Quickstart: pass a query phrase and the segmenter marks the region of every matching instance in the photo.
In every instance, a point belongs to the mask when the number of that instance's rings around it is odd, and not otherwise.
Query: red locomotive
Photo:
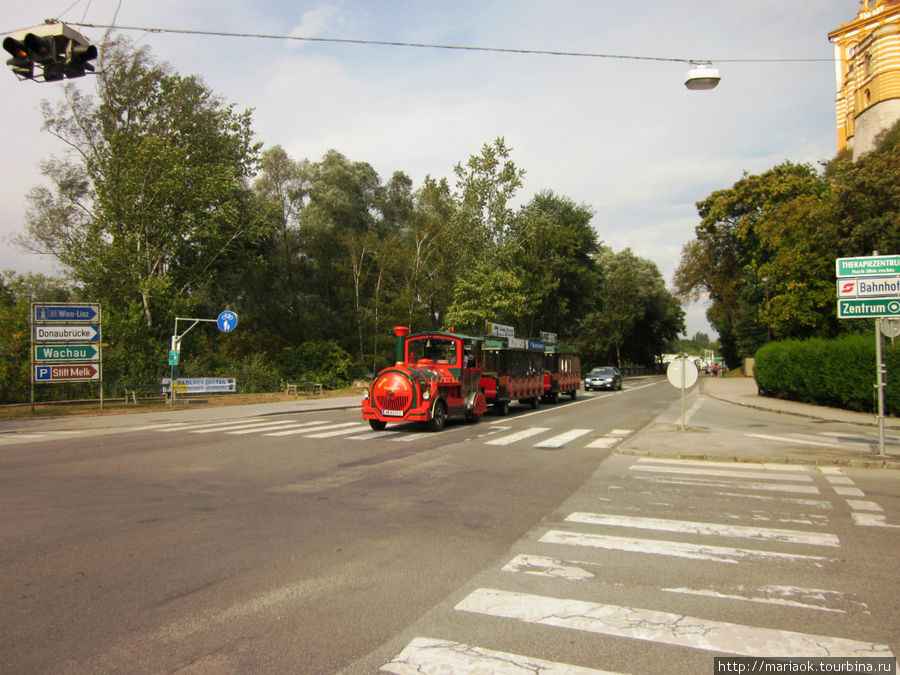
[[[396,337],[395,364],[382,370],[367,389],[362,402],[362,416],[374,430],[383,430],[388,422],[418,421],[426,423],[429,429],[435,431],[442,429],[448,416],[463,416],[472,423],[485,414],[488,405],[493,405],[502,414],[507,414],[510,401],[515,400],[536,407],[540,398],[562,390],[574,397],[580,378],[580,371],[574,379],[567,371],[578,365],[576,356],[563,361],[567,368],[565,378],[558,373],[559,358],[549,360],[558,370],[548,376],[544,343],[531,340],[474,337],[453,332],[433,331],[410,335],[407,326],[394,327]]]

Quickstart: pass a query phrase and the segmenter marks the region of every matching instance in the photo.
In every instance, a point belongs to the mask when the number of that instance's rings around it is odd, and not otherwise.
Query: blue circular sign
[[[236,327],[238,320],[236,313],[229,310],[225,310],[218,315],[217,320],[217,325],[220,331],[225,332],[231,332]]]

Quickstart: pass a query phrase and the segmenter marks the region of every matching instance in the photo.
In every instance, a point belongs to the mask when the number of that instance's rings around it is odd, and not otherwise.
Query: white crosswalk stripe
[[[535,448],[553,449],[557,449],[566,445],[572,441],[592,431],[591,429],[573,429],[535,444]]]
[[[531,427],[499,438],[491,439],[485,443],[489,445],[509,445],[525,439],[545,432],[550,429],[546,427]]]
[[[666,510],[667,502],[627,504],[622,508],[646,510],[646,514],[576,511],[567,514],[558,527],[540,526],[543,532],[522,539],[529,552],[518,553],[498,570],[503,585],[477,587],[455,605],[454,612],[504,622],[501,631],[510,632],[515,622],[653,644],[655,649],[684,648],[717,654],[776,658],[785,656],[892,657],[891,647],[842,633],[838,636],[787,630],[785,625],[766,626],[767,613],[758,613],[760,626],[715,619],[715,603],[751,603],[790,612],[812,612],[821,616],[869,613],[869,607],[855,595],[825,588],[760,582],[760,565],[771,566],[773,576],[799,573],[811,581],[826,562],[840,559],[841,541],[836,535],[820,530],[830,522],[827,516],[809,511],[832,509],[831,500],[790,497],[789,491],[819,494],[822,482],[832,487],[832,499],[850,489],[841,472],[824,470],[816,482],[814,469],[804,466],[641,458],[631,464],[624,479],[651,483],[657,491],[680,491],[684,485],[726,497],[758,498],[768,514],[761,513],[760,507],[693,520],[673,518]],[[654,609],[651,604],[634,607],[598,599],[618,565],[640,568],[639,564],[610,556],[663,556],[690,560],[694,566],[755,564],[744,574],[741,566],[727,576],[735,580],[709,586],[672,583],[656,590],[673,598],[703,598],[709,605],[712,617],[677,611]],[[603,661],[578,664],[541,661],[539,653],[525,655],[500,652],[440,634],[413,638],[381,671],[391,673],[474,672],[603,672],[583,668],[604,668]],[[875,502],[849,500],[857,524],[878,526],[885,519]],[[532,429],[503,437],[494,440],[498,446],[537,436]],[[715,538],[744,539],[749,544],[741,548],[717,544]],[[528,577],[542,577],[541,593],[535,593]],[[629,536],[626,532],[659,532],[661,537]],[[761,526],[758,522],[791,523],[792,528]],[[779,550],[753,546],[766,543],[778,544]],[[602,498],[606,509],[618,501]],[[753,582],[747,583],[741,575],[753,574]],[[580,588],[591,597],[577,597]],[[699,571],[690,578],[707,578]],[[621,599],[617,583],[612,590]]]

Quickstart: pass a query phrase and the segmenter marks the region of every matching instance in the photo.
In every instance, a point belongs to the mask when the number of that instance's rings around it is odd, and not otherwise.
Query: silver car
[[[622,376],[616,367],[598,367],[591,370],[585,381],[585,390],[589,391],[596,389],[622,390]]]

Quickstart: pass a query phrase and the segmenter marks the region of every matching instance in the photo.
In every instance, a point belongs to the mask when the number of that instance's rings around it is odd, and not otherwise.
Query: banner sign
[[[205,378],[178,378],[175,382],[176,389],[178,394],[234,392],[236,391],[236,383],[235,378],[222,378],[209,377]],[[163,393],[170,393],[172,382],[171,378],[162,378],[162,385]]]
[[[510,338],[514,337],[514,327],[505,325],[488,322],[488,331],[490,335],[498,337]]]

